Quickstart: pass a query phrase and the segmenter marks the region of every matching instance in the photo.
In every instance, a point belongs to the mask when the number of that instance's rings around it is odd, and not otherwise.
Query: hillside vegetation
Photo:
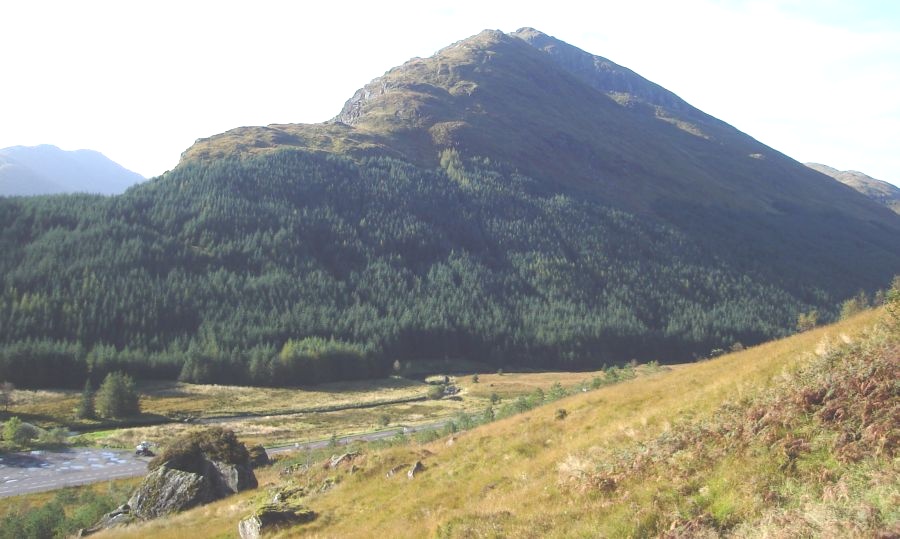
[[[598,369],[605,363],[686,361],[740,344],[750,345],[791,333],[799,314],[817,310],[822,321],[834,320],[841,300],[884,287],[900,266],[900,216],[690,106],[662,88],[625,69],[530,29],[511,36],[490,30],[392,70],[355,93],[334,121],[321,125],[244,128],[196,142],[176,169],[114,198],[80,196],[0,199],[0,378],[25,388],[97,385],[109,371],[123,370],[138,379],[157,378],[205,383],[291,386],[383,377],[395,368],[442,359],[475,361],[496,368]]]
[[[897,213],[900,213],[900,188],[887,182],[873,178],[861,172],[849,170],[841,171],[825,165],[816,163],[806,163],[806,166],[831,177],[863,194],[873,200],[890,208]]]
[[[390,159],[371,159],[361,165],[345,159],[288,151],[241,161],[221,161],[209,166],[188,165],[114,200],[85,197],[1,200],[4,287],[0,294],[0,377],[22,387],[82,386],[89,372],[96,386],[107,371],[123,369],[139,377],[178,378],[188,382],[292,385],[384,376],[396,361],[469,356],[500,367],[512,364],[560,369],[587,368],[630,360],[682,360],[739,342],[751,344],[789,331],[798,312],[827,307],[826,278],[821,289],[772,282],[767,273],[753,273],[673,228],[564,193],[548,191],[534,180],[485,162],[464,162],[450,152],[443,170],[429,171]]]
[[[108,535],[116,537],[146,536],[173,537],[187,526],[211,536],[233,533],[238,520],[262,500],[281,489],[303,486],[303,502],[320,516],[313,522],[275,535],[322,537],[571,537],[575,536],[758,537],[832,536],[867,537],[897,533],[899,484],[896,463],[900,401],[896,386],[900,368],[900,330],[883,322],[883,311],[868,311],[843,322],[729,355],[562,399],[543,407],[468,431],[423,445],[401,445],[384,449],[358,447],[359,453],[347,467],[295,466],[289,477],[259,493],[202,508],[162,521]],[[417,460],[425,467],[410,481],[404,472]]]

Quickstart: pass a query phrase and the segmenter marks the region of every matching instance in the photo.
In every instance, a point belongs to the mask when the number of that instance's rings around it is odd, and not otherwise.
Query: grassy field
[[[353,383],[351,393],[345,384],[322,386],[313,391],[259,388],[224,388],[241,390],[246,396],[245,405],[231,405],[227,413],[254,413],[260,417],[222,421],[219,425],[234,430],[246,443],[270,445],[325,439],[335,434],[339,436],[372,431],[391,426],[412,426],[452,417],[462,413],[480,413],[491,404],[492,394],[504,402],[540,389],[547,392],[556,382],[568,388],[589,384],[594,377],[603,377],[603,372],[587,373],[550,372],[546,373],[479,374],[479,382],[475,384],[471,375],[448,377],[461,391],[455,398],[395,403],[369,407],[268,416],[263,405],[278,397],[287,400],[278,411],[293,410],[300,407],[355,405],[426,394],[427,384],[401,379],[390,379],[399,388],[385,389],[388,384],[377,384],[366,392],[364,383]],[[141,440],[151,440],[162,443],[176,435],[200,426],[180,423],[155,426],[111,430],[95,434],[93,438],[95,443],[119,447],[131,447]],[[182,391],[175,397],[156,395],[148,401],[156,412],[182,410],[167,399],[189,400],[188,391]],[[198,394],[199,398],[219,390],[219,386],[190,386],[179,384]],[[336,386],[345,391],[336,395],[328,390]],[[223,415],[223,407],[206,415]]]
[[[636,468],[664,434],[717,425],[725,402],[741,411],[793,377],[802,367],[845,348],[851,349],[876,322],[878,312],[867,312],[843,322],[711,360],[653,373],[630,381],[579,394],[463,433],[422,445],[413,443],[378,449],[364,449],[353,470],[325,470],[318,466],[289,480],[309,484],[335,484],[335,488],[309,495],[306,502],[320,516],[312,523],[274,536],[349,537],[573,537],[654,535],[670,523],[659,520],[678,499],[699,506],[699,518],[681,522],[676,516],[670,524],[685,537],[709,535],[702,518],[748,518],[739,509],[746,495],[741,485],[768,463],[776,477],[784,476],[775,458],[723,452],[714,466],[676,480],[666,469],[681,470],[679,459],[692,459],[687,447],[666,455],[653,476],[635,476],[638,484],[623,482],[614,495],[584,478],[602,477],[605,455],[611,464]],[[131,529],[106,534],[110,537],[178,537],[183,529],[203,530],[202,537],[233,537],[237,523],[265,494],[265,488],[167,519]],[[882,511],[899,498],[895,468],[875,470],[881,477]],[[497,377],[482,375],[476,391],[491,389],[490,384],[526,384],[512,375]],[[426,469],[412,481],[403,472],[418,459]],[[802,487],[786,475],[783,496]],[[790,536],[778,533],[777,519],[766,528],[772,537]],[[881,360],[896,365],[897,356],[885,358],[883,351]],[[801,507],[805,500],[803,492],[794,492]],[[829,495],[841,500],[840,486]],[[387,471],[397,468],[403,471],[389,478]],[[744,536],[759,536],[752,530],[743,529]],[[758,511],[759,507],[751,504],[747,512]],[[680,489],[656,488],[667,484]]]
[[[74,421],[74,411],[80,398],[80,391],[14,390],[8,413],[43,426],[75,426],[82,429],[97,429],[82,435],[79,442],[110,447],[132,447],[142,439],[164,444],[174,436],[200,427],[184,419],[223,418],[219,424],[236,432],[246,443],[272,445],[322,439],[400,425],[409,426],[432,422],[462,413],[479,413],[491,404],[492,398],[501,402],[531,393],[537,389],[548,391],[554,383],[569,388],[589,385],[594,378],[603,376],[602,372],[569,373],[565,372],[480,374],[476,383],[472,375],[447,376],[461,390],[456,397],[437,400],[424,400],[430,386],[422,381],[397,377],[368,381],[335,383],[305,388],[275,388],[188,384],[173,382],[150,382],[139,384],[142,411],[145,418],[154,419],[164,424],[103,429],[100,423]],[[468,365],[447,364],[448,372],[457,372]],[[243,415],[250,418],[227,418]]]

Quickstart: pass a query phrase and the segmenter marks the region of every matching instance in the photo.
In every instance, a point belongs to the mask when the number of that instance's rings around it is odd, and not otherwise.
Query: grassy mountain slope
[[[891,208],[895,212],[900,213],[900,188],[881,180],[876,179],[857,171],[840,171],[829,166],[815,163],[806,163],[806,166],[831,177],[876,201]]]
[[[452,446],[446,438],[427,444],[367,450],[354,460],[354,468],[323,469],[317,465],[281,480],[311,486],[302,502],[319,514],[318,520],[275,536],[344,537],[511,537],[636,536],[709,537],[728,534],[740,537],[871,536],[897,529],[898,472],[895,461],[897,442],[899,332],[877,322],[882,313],[871,310],[844,322],[729,355],[582,394],[456,435]],[[187,527],[214,536],[226,533],[267,494],[247,495],[109,536],[174,536]],[[403,474],[418,459],[425,468],[411,481]],[[560,420],[558,409],[568,411]]]
[[[455,148],[463,158],[480,157],[507,164],[551,189],[566,191],[677,228],[748,273],[762,273],[765,280],[786,280],[785,285],[798,290],[823,279],[822,270],[845,276],[867,271],[873,277],[877,267],[893,268],[879,278],[885,282],[899,266],[900,217],[822,177],[806,167],[695,108],[668,91],[626,69],[531,29],[524,29],[511,35],[489,30],[443,49],[430,58],[416,58],[391,70],[357,91],[332,122],[316,125],[285,125],[240,129],[199,142],[183,155],[186,163],[209,156],[267,152],[286,145],[356,156],[382,152],[424,167],[434,166],[445,148]]]
[[[239,129],[195,143],[175,170],[112,199],[81,197],[0,200],[0,375],[22,386],[82,384],[82,377],[124,367],[139,376],[221,383],[294,384],[387,374],[395,360],[465,358],[505,367],[596,368],[607,362],[687,360],[736,343],[753,344],[792,332],[798,313],[816,309],[829,320],[842,299],[883,287],[900,268],[900,216],[704,114],[636,74],[530,29],[513,36],[490,30],[389,71],[355,93],[332,123]]]

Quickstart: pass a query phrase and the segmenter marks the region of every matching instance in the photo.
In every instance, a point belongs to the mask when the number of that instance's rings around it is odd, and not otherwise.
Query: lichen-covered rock
[[[213,486],[217,499],[245,490],[258,487],[258,482],[252,470],[249,465],[229,464],[216,461],[210,461],[209,464],[213,469],[209,470],[205,475],[212,480]]]
[[[242,539],[259,539],[264,533],[280,527],[297,525],[315,520],[316,516],[314,512],[301,506],[294,506],[286,504],[268,504],[261,507],[250,516],[240,521],[238,527],[239,534]]]
[[[238,441],[233,432],[218,428],[192,433],[174,441],[159,457],[150,462],[151,470],[126,504],[115,511],[104,516],[102,520],[88,531],[95,531],[137,520],[148,520],[175,513],[214,501],[259,485],[250,465],[250,458],[246,447]]]
[[[149,474],[127,502],[133,514],[138,518],[146,520],[178,512],[223,498],[244,490],[257,487],[257,480],[249,466],[230,464],[214,461],[206,461],[202,474],[176,469],[164,463]]]
[[[129,504],[123,504],[111,512],[103,516],[100,522],[89,528],[80,529],[75,535],[77,537],[86,537],[103,530],[111,528],[124,526],[132,523],[136,521],[135,517],[132,513]]]
[[[131,508],[132,514],[141,519],[151,519],[185,510],[217,499],[216,493],[211,480],[204,475],[179,470],[165,466],[160,467],[148,474],[129,500],[128,504]]]

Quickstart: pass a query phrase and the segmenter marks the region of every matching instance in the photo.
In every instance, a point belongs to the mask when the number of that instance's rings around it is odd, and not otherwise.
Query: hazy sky
[[[817,161],[842,169],[855,169],[900,185],[900,1],[780,0],[541,1],[361,2],[189,1],[76,1],[4,0],[0,16],[1,80],[0,147],[49,143],[66,149],[93,148],[142,175],[153,176],[177,165],[180,154],[196,140],[239,126],[324,121],[334,116],[358,87],[414,56],[429,56],[442,47],[488,28],[510,31],[528,25],[625,66],[680,95],[690,103],[800,161]]]

